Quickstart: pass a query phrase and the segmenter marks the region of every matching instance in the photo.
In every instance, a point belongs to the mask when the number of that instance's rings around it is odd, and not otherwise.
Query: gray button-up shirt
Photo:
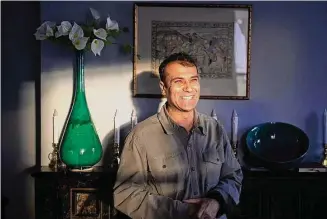
[[[170,118],[164,105],[160,112],[138,124],[127,137],[123,150],[114,189],[114,204],[117,209],[132,218],[153,219],[188,219],[189,204],[183,202],[183,200],[194,198],[218,198],[225,211],[239,202],[241,187],[243,176],[240,166],[233,153],[226,133],[221,124],[209,116],[196,112],[196,121],[194,127],[190,133],[176,124]]]

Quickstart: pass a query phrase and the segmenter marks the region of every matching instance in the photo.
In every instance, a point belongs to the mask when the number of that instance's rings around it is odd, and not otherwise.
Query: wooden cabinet
[[[326,208],[327,194],[327,173],[313,173],[285,172],[248,172],[244,172],[245,177],[243,187],[240,203],[238,210],[240,218],[259,219],[306,219],[327,218]]]
[[[234,214],[229,218],[256,219],[306,219],[327,218],[326,208],[327,194],[327,173],[313,173],[283,172],[256,172],[244,171],[244,179],[240,205],[235,209]],[[33,174],[36,185],[36,219],[115,219],[120,218],[114,208],[112,208],[112,189],[115,177],[115,171],[98,168],[93,172],[88,173],[60,172],[54,172],[45,167]]]
[[[35,197],[36,219],[113,219],[117,212],[112,207],[112,190],[114,181],[115,173],[114,171],[100,168],[96,168],[93,172],[85,172],[81,173],[75,172],[60,172],[52,171],[48,168],[41,168],[41,170],[31,175],[35,178]]]

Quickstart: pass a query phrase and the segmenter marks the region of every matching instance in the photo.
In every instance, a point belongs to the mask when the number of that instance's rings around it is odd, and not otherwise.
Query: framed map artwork
[[[133,83],[133,93],[134,97],[146,97],[161,98],[162,97],[159,87],[159,76],[158,69],[161,62],[168,56],[173,53],[180,52],[185,52],[192,56],[196,61],[200,78],[201,90],[200,99],[249,99],[250,87],[250,82],[249,78],[250,70],[251,21],[252,7],[249,5],[209,5],[187,4],[177,4],[135,3],[134,8],[134,50]]]

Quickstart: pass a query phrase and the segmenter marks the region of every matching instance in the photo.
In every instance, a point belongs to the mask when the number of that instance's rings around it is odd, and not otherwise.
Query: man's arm
[[[220,179],[217,185],[210,190],[207,195],[207,198],[211,198],[215,199],[219,202],[220,208],[218,214],[218,216],[229,212],[231,209],[233,207],[239,203],[239,200],[242,186],[243,174],[239,163],[235,157],[227,135],[225,131],[221,125],[220,128],[222,135],[222,140],[224,148],[224,153],[225,161],[222,165],[220,176]]]
[[[138,137],[135,133],[131,133],[127,138],[121,157],[121,162],[118,171],[114,188],[114,206],[120,211],[134,219],[174,219],[172,218],[181,219],[189,218],[188,213],[190,204],[185,203],[152,193],[148,184],[150,177],[148,177],[146,153]]]

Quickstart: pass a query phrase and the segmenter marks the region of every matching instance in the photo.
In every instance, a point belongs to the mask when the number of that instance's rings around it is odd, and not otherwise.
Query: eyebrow
[[[182,77],[174,77],[176,78],[172,78],[170,81],[181,79],[186,79]],[[196,79],[194,78],[199,79],[199,76],[197,75],[195,76],[193,76],[189,79]]]

